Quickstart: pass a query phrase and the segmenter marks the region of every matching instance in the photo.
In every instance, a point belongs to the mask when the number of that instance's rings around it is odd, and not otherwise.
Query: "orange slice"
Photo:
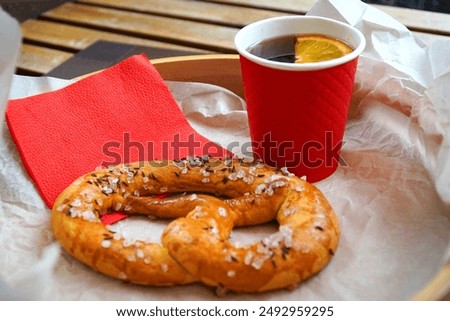
[[[339,58],[353,51],[353,49],[343,42],[337,39],[322,35],[298,35],[295,46],[295,62],[300,63],[319,62]]]

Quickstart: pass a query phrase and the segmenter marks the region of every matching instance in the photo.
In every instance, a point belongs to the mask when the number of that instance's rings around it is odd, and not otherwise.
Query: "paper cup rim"
[[[234,45],[239,54],[251,61],[260,65],[275,69],[295,71],[302,71],[317,70],[329,68],[344,64],[358,58],[365,48],[366,42],[364,35],[357,29],[349,24],[329,18],[314,16],[282,16],[261,20],[247,25],[238,31],[234,38]],[[272,23],[295,23],[297,20],[313,22],[320,22],[328,25],[332,24],[348,30],[356,41],[357,45],[354,45],[354,50],[350,53],[342,57],[330,60],[318,62],[297,64],[273,61],[259,57],[251,53],[247,50],[254,42],[250,44],[246,44],[244,38],[249,31],[261,29],[266,25]],[[332,32],[318,31],[316,32],[313,31],[305,33],[315,33],[324,34],[333,37],[338,37]],[[303,32],[291,32],[279,35],[300,34]],[[348,39],[339,39],[345,41]],[[270,37],[265,38],[270,40]]]

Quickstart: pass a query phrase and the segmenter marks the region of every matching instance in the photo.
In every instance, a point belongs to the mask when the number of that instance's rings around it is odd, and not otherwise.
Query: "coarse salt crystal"
[[[285,210],[284,208],[283,214],[286,216],[288,216],[294,213],[295,213],[295,209],[293,208],[286,208]]]
[[[254,181],[254,176],[247,176],[243,178],[243,181],[247,183],[248,184],[252,184]]]
[[[244,264],[246,265],[250,265],[252,261],[253,257],[253,253],[252,251],[248,251],[244,259]]]
[[[73,218],[77,217],[80,211],[75,208],[76,207],[71,207],[69,210],[69,212],[72,218]]]
[[[218,234],[218,230],[217,226],[213,226],[210,230],[213,235],[217,236]]]
[[[161,270],[165,273],[168,272],[168,265],[164,263],[160,265]]]
[[[119,180],[117,177],[108,177],[108,181],[110,185],[117,184]]]
[[[264,259],[260,258],[255,258],[252,263],[251,266],[257,270],[259,270],[262,266],[264,263]]]
[[[109,240],[104,240],[101,242],[101,246],[104,248],[109,248],[111,245],[111,241]]]
[[[231,173],[228,177],[229,180],[233,181],[237,180],[237,173]]]
[[[76,207],[80,207],[82,203],[80,199],[79,198],[75,198],[70,204],[71,206]]]
[[[274,191],[272,187],[273,186],[269,186],[265,191],[265,192],[267,195],[272,196],[274,192]]]
[[[242,170],[239,170],[237,174],[237,178],[244,178],[246,176],[244,170],[240,169]]]
[[[136,251],[136,255],[137,257],[142,259],[143,257],[144,259],[144,251],[140,249],[137,249]]]
[[[256,194],[260,194],[265,190],[266,186],[265,184],[259,184],[256,188],[255,192]]]
[[[218,211],[219,216],[224,217],[228,216],[227,215],[227,212],[225,208],[221,207],[220,208],[219,206]]]
[[[90,210],[86,210],[81,212],[81,216],[84,220],[89,221],[94,221],[96,218],[95,213]]]
[[[282,180],[278,180],[280,181],[275,181],[273,184],[274,187],[282,187],[286,185],[286,182]]]
[[[290,174],[290,173],[287,167],[283,167],[280,169],[284,176],[285,174],[286,176]]]

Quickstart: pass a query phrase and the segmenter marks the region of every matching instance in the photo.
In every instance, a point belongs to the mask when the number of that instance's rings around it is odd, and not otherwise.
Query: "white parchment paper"
[[[437,42],[427,46],[418,41],[400,22],[357,0],[324,0],[318,1],[308,14],[330,17],[355,25],[365,34],[368,44],[358,66],[354,95],[342,152],[343,163],[333,175],[316,184],[328,198],[340,218],[342,237],[337,253],[329,265],[319,274],[292,291],[278,291],[257,295],[230,294],[222,300],[407,300],[425,286],[450,258],[450,54],[450,41]],[[60,251],[49,228],[49,213],[22,166],[19,156],[6,127],[3,123],[0,148],[0,299],[69,300],[218,300],[211,290],[201,285],[158,288],[130,285],[98,274]],[[249,141],[245,104],[240,98],[221,88],[202,84],[167,82],[174,96],[193,127],[208,138],[225,146],[238,141],[238,149]],[[70,81],[42,77],[36,78],[14,76],[10,98],[17,98],[70,85]],[[115,228],[128,237],[156,241],[166,223],[158,221],[144,222],[139,217],[118,222]],[[276,230],[275,225],[235,230],[232,238],[245,242],[259,239]]]

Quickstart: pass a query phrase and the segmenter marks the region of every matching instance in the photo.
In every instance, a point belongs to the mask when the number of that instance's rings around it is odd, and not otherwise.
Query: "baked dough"
[[[336,251],[340,234],[338,220],[328,201],[318,189],[306,181],[291,174],[285,169],[274,169],[260,162],[236,158],[221,159],[205,157],[191,157],[177,161],[141,162],[121,165],[88,173],[75,181],[58,197],[52,210],[52,227],[55,237],[69,254],[101,273],[137,284],[160,286],[187,284],[199,281],[222,290],[230,290],[238,292],[260,292],[293,286],[324,268]],[[162,245],[143,241],[129,242],[101,223],[101,215],[119,210],[130,215],[144,215],[172,220],[162,235]],[[255,244],[239,246],[230,241],[230,234],[234,226],[257,225],[275,220],[280,224],[279,231]],[[160,199],[161,194],[168,195]]]

